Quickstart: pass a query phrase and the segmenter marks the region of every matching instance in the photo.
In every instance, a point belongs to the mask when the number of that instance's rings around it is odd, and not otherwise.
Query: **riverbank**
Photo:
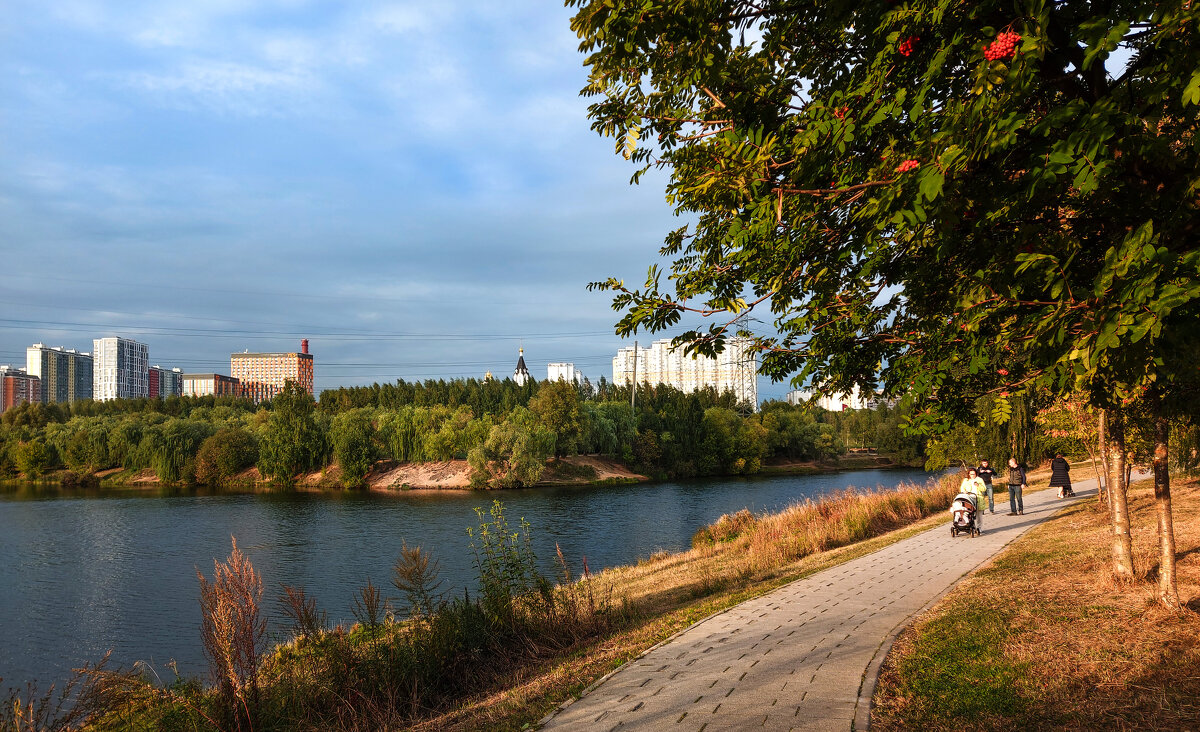
[[[469,492],[481,490],[470,486],[471,469],[466,460],[457,459],[445,461],[408,463],[379,460],[364,479],[366,489],[379,492],[412,491],[428,492],[449,491]],[[540,480],[530,487],[595,486],[654,482],[651,477],[638,473],[618,461],[598,455],[576,455],[549,460]],[[94,473],[78,473],[66,470],[53,471],[33,480],[14,478],[0,480],[0,486],[39,485],[106,489],[154,489],[182,484],[164,483],[151,468],[137,470],[114,468]],[[920,468],[922,464],[910,464],[882,454],[862,452],[848,454],[830,461],[802,461],[782,459],[769,461],[753,476],[816,475],[868,469],[889,469]],[[296,491],[344,491],[340,469],[335,465],[299,476],[292,487]],[[263,477],[257,468],[248,468],[215,488],[230,490],[265,491],[275,490],[275,484]]]
[[[491,625],[486,604],[475,611],[459,605],[423,626],[445,640],[411,655],[410,635],[391,626],[364,634],[363,623],[293,645],[304,657],[278,652],[264,657],[264,697],[272,711],[256,728],[381,727],[385,707],[391,708],[388,726],[433,729],[517,729],[534,722],[577,689],[695,620],[808,573],[870,551],[905,535],[915,521],[943,522],[942,512],[957,486],[951,482],[940,487],[838,493],[767,516],[734,513],[716,522],[689,550],[675,554],[648,551],[639,562],[587,576],[586,582],[561,582],[550,612],[539,589],[515,605],[519,615],[480,635],[475,634]],[[330,721],[324,714],[352,713],[335,705],[298,710],[332,687],[343,698],[367,697],[354,705],[355,720]],[[420,709],[454,710],[432,718],[397,710],[381,693],[403,687]],[[176,684],[173,693],[189,693],[187,703],[210,711],[218,701],[198,687]],[[402,683],[406,667],[420,672],[421,678]],[[269,679],[286,679],[286,686],[267,689]],[[401,661],[417,656],[425,661],[413,668]],[[568,555],[571,566],[581,567],[579,554]],[[298,727],[292,723],[300,719],[317,720]],[[417,635],[423,645],[431,636]],[[512,628],[525,628],[514,638]],[[308,682],[318,686],[306,692]]]
[[[1129,490],[1137,579],[1131,586],[1118,586],[1110,577],[1111,528],[1106,511],[1094,501],[1073,505],[1017,541],[991,565],[961,583],[923,618],[899,636],[882,669],[871,719],[872,729],[1195,729],[1200,726],[1200,614],[1200,518],[1190,509],[1200,498],[1200,480],[1176,480],[1172,486],[1179,591],[1187,606],[1182,612],[1171,612],[1156,602],[1157,541],[1152,482],[1140,481]]]

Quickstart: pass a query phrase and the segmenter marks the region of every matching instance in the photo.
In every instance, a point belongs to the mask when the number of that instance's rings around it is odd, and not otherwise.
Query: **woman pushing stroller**
[[[987,495],[987,487],[983,479],[979,477],[975,468],[970,468],[967,473],[967,477],[961,482],[959,494],[974,494],[976,497],[974,517],[975,521],[975,527],[978,533],[982,533],[982,524],[983,512],[982,507],[986,505]]]

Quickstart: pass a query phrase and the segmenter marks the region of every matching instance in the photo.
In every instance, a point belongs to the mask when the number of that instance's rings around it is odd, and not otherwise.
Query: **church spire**
[[[519,357],[513,376],[514,381],[519,385],[523,386],[528,380],[530,376],[523,357],[523,347],[519,349]]]

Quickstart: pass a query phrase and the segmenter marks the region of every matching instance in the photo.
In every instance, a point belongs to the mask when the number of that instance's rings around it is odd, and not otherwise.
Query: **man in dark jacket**
[[[1050,466],[1052,472],[1049,486],[1058,488],[1057,498],[1062,498],[1074,495],[1072,490],[1069,472],[1070,466],[1061,453],[1057,453]]]
[[[1018,463],[1014,456],[1009,458],[1008,465],[1008,489],[1010,504],[1010,512],[1008,516],[1023,515],[1023,491],[1026,486],[1026,472]]]
[[[994,514],[993,478],[996,474],[995,470],[991,468],[989,460],[984,459],[976,470],[977,476],[983,480],[987,488],[988,508],[990,513]]]

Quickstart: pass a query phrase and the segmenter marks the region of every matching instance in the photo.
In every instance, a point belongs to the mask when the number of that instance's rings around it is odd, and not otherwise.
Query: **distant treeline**
[[[606,383],[529,382],[470,380],[408,382],[328,390],[317,401],[292,385],[270,403],[256,405],[244,400],[205,397],[23,405],[4,414],[0,424],[0,477],[35,477],[59,468],[84,476],[112,468],[153,469],[161,480],[173,483],[227,484],[238,474],[255,465],[263,476],[285,486],[300,475],[335,465],[345,486],[360,486],[376,461],[425,462],[464,458],[470,462],[474,486],[508,487],[536,483],[550,457],[592,453],[610,457],[654,478],[671,478],[756,473],[768,459],[817,460],[841,456],[848,446],[874,446],[909,462],[923,459],[923,440],[904,436],[899,412],[889,409],[836,413],[770,401],[752,413],[731,394],[707,389],[688,394],[666,386],[638,388],[636,408],[630,405],[630,389]]]

